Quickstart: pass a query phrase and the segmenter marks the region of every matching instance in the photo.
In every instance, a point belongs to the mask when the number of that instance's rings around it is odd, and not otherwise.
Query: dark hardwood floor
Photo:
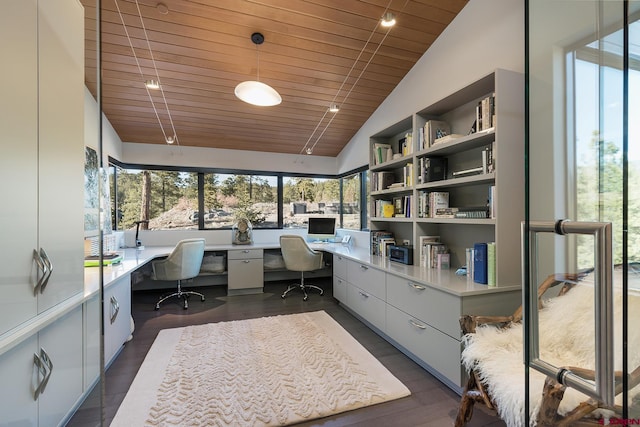
[[[299,424],[299,426],[374,426],[414,427],[421,426],[448,426],[453,425],[459,400],[459,396],[341,307],[332,296],[330,278],[313,280],[326,291],[323,297],[311,292],[307,302],[302,300],[301,294],[293,293],[284,300],[280,297],[288,282],[266,283],[263,294],[227,297],[224,285],[197,289],[206,295],[206,301],[202,302],[197,298],[190,298],[188,310],[184,310],[176,298],[165,302],[159,311],[154,310],[155,303],[163,291],[138,291],[132,293],[132,311],[136,325],[133,339],[125,345],[120,354],[107,371],[104,387],[105,398],[104,425],[109,425],[157,334],[162,329],[198,324],[321,310],[326,311],[411,390],[412,395],[401,399]],[[101,415],[99,408],[100,390],[98,387],[79,409],[67,426],[99,426]],[[470,427],[506,425],[501,420],[477,404]]]

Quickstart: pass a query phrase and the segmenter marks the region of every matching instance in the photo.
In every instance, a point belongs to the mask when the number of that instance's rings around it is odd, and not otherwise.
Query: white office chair
[[[287,290],[282,294],[282,298],[286,297],[288,293],[296,289],[300,289],[304,293],[303,301],[308,300],[307,289],[317,289],[323,296],[323,289],[314,285],[304,283],[304,272],[317,270],[323,267],[323,253],[312,250],[307,244],[302,236],[296,235],[280,235],[280,245],[283,258],[287,270],[301,272],[301,279],[299,284],[289,285]]]
[[[196,277],[199,273],[204,253],[205,239],[201,238],[195,238],[193,239],[186,239],[179,241],[169,256],[165,259],[152,261],[153,275],[154,280],[177,280],[177,292],[161,297],[154,309],[159,310],[160,304],[166,300],[175,296],[184,300],[184,309],[188,308],[187,296],[192,295],[200,295],[201,301],[205,300],[204,294],[192,291],[182,291],[180,281]]]

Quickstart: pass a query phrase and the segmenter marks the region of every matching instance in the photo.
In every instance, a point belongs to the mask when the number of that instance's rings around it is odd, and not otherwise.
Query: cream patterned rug
[[[324,311],[208,324],[160,331],[144,361],[114,419],[111,426],[266,426],[287,425],[380,403],[410,395],[410,391],[347,332]]]

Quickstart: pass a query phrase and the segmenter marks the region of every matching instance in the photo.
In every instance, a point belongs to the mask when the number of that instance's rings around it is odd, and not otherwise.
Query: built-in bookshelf
[[[498,69],[372,136],[370,140],[370,227],[372,231],[386,230],[392,233],[397,245],[409,241],[414,250],[414,264],[420,264],[420,237],[437,235],[448,248],[451,270],[466,265],[465,252],[475,244],[495,242],[495,284],[505,286],[521,283],[520,266],[520,225],[524,217],[524,80],[522,74],[506,70]],[[383,206],[389,204],[394,205],[393,211]]]

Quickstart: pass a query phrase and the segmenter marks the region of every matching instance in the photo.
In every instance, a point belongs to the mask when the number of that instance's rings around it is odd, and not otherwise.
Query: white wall
[[[262,171],[291,172],[323,174],[332,175],[337,174],[337,162],[335,157],[291,155],[263,152],[259,152],[240,150],[218,149],[195,147],[172,146],[163,144],[148,144],[122,143],[122,162],[152,165],[177,165],[195,167],[235,169]]]
[[[84,119],[85,145],[94,148],[98,152],[98,107],[96,102],[89,90],[85,86],[85,117]],[[108,166],[108,155],[118,159],[122,158],[122,143],[120,139],[109,121],[103,116],[103,133],[102,137],[103,151],[103,164]]]
[[[367,121],[338,156],[338,168],[341,173],[368,164],[368,148],[370,136],[424,108],[498,68],[524,72],[524,1],[508,0],[471,0],[394,90]]]

